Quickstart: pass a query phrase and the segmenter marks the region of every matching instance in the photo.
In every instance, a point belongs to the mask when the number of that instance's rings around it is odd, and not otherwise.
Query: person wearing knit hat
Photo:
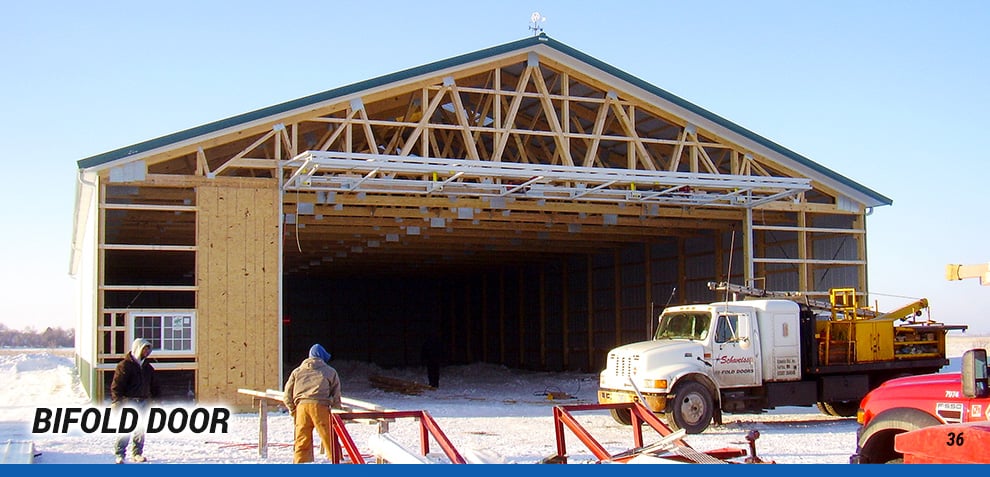
[[[341,387],[337,371],[327,363],[332,357],[321,344],[315,344],[310,348],[309,355],[290,375],[285,385],[283,400],[294,420],[294,463],[314,462],[313,433],[314,427],[319,434],[325,450],[331,445],[330,428],[330,408],[341,408]]]
[[[153,350],[150,342],[141,338],[133,340],[131,350],[116,366],[110,388],[111,400],[111,406],[116,409],[122,407],[131,407],[143,411],[147,408],[149,400],[161,395],[154,368],[147,359]],[[139,427],[131,434],[121,434],[116,441],[114,450],[115,454],[115,462],[119,464],[123,463],[129,440],[131,444],[131,457],[133,462],[146,462],[143,452],[145,440],[144,430]]]

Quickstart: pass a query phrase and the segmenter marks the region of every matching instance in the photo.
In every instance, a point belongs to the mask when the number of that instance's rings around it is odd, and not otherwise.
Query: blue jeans
[[[139,420],[135,429],[132,433],[119,434],[115,447],[115,455],[119,457],[125,457],[128,444],[131,441],[131,456],[142,455],[145,441],[145,427],[147,416],[147,409],[148,405],[145,399],[131,398],[126,398],[122,401],[111,406],[115,409],[125,407],[132,408],[138,411],[139,416]]]

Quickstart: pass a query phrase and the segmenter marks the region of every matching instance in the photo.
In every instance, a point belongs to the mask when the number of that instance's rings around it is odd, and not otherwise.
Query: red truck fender
[[[987,449],[990,444],[990,423],[984,421],[964,423],[947,424],[920,429],[897,435],[894,443],[896,451],[903,454],[904,463],[933,464],[967,464],[990,463],[990,457],[987,453]]]
[[[881,412],[858,432],[857,451],[850,459],[852,463],[884,463],[901,459],[903,454],[894,450],[894,441],[896,435],[924,428],[943,424],[938,418],[918,409],[908,408],[895,408]]]

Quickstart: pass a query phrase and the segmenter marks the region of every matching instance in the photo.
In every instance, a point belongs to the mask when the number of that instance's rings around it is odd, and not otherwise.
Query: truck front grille
[[[612,369],[614,370],[615,376],[621,377],[626,376],[631,376],[636,374],[638,367],[639,355],[621,356],[612,355],[610,358],[613,364]]]

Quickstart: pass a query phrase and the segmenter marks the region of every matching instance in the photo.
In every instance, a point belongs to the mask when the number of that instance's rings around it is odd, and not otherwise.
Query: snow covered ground
[[[557,404],[596,403],[596,374],[527,372],[486,364],[444,367],[439,389],[414,395],[386,392],[371,386],[368,377],[378,375],[423,383],[427,379],[423,368],[381,369],[371,364],[336,360],[332,363],[340,372],[345,396],[396,410],[426,410],[461,453],[475,452],[500,463],[534,463],[556,453],[552,409]],[[32,440],[36,448],[35,463],[111,463],[114,436],[76,432],[65,434],[32,434],[31,425],[37,407],[88,407],[88,400],[80,387],[69,350],[0,350],[0,442]],[[847,463],[849,455],[855,451],[856,419],[830,417],[819,414],[816,408],[785,407],[762,414],[726,414],[724,425],[712,427],[702,434],[685,437],[690,446],[701,451],[725,447],[749,448],[744,436],[753,429],[760,432],[756,451],[761,458],[779,463]],[[148,435],[144,454],[155,463],[289,463],[292,459],[292,426],[289,415],[275,410],[268,417],[269,454],[266,460],[257,456],[258,418],[256,413],[233,414],[227,434],[163,433]],[[582,425],[612,453],[633,448],[632,427],[619,425],[605,412],[584,412],[575,414]],[[407,449],[419,449],[419,425],[413,419],[400,419],[391,425],[389,435]],[[987,347],[990,337],[949,336],[949,355],[954,358],[970,347]],[[378,429],[368,424],[351,423],[347,427],[362,452],[369,453],[369,441]],[[567,430],[567,451],[571,464],[596,461],[580,442]],[[438,445],[432,443],[428,460],[439,463],[448,462]],[[656,434],[645,433],[647,443],[657,440]],[[947,369],[959,369],[957,357]],[[564,399],[549,399],[564,393]]]

